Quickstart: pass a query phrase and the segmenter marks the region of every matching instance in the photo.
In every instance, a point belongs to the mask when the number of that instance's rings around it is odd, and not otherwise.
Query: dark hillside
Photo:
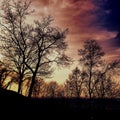
[[[24,104],[25,106],[27,102],[27,98],[21,95],[20,95],[13,91],[8,90],[0,89],[0,104],[1,108],[0,106],[2,112],[7,112],[11,111],[11,109],[15,111],[17,111],[14,109],[17,109],[19,111],[20,108],[21,110],[23,106],[24,108]]]
[[[120,119],[120,99],[91,99],[93,100],[85,99],[79,99],[71,98],[73,99],[58,98],[54,99],[50,98],[38,99],[29,99],[23,96],[16,93],[16,92],[0,89],[0,103],[1,113],[3,113],[7,114],[12,112],[11,116],[12,114],[18,115],[20,114],[19,118],[20,117],[23,115],[25,115],[28,117],[38,117],[40,116],[45,118],[49,117],[50,118],[54,118],[56,119],[55,115],[59,117],[58,118],[72,117],[73,118],[82,118],[90,120],[95,120],[99,119],[102,120],[110,118],[111,120],[111,118],[115,120],[116,119]]]

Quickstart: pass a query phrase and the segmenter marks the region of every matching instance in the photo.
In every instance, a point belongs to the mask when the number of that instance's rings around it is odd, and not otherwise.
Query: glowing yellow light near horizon
[[[53,78],[47,80],[48,82],[52,80],[53,81],[55,81],[59,83],[60,84],[64,84],[65,80],[67,79],[70,72],[71,71],[67,68],[65,68],[59,69],[57,68],[53,74],[52,76]]]

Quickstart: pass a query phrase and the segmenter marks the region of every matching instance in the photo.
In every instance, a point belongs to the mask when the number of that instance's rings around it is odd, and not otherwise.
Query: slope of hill
[[[42,117],[46,118],[48,117],[54,119],[54,118],[57,119],[55,116],[62,119],[65,118],[78,118],[82,118],[90,120],[95,120],[99,119],[101,120],[106,118],[107,119],[111,118],[116,119],[116,118],[119,119],[120,117],[120,99],[80,99],[70,98],[72,99],[62,98],[57,98],[51,99],[53,98],[35,99],[29,99],[23,96],[16,93],[16,92],[0,89],[0,105],[1,113],[3,113],[7,114],[12,112],[11,116],[12,115],[19,115],[19,117],[23,117],[21,116],[24,115],[28,117]]]

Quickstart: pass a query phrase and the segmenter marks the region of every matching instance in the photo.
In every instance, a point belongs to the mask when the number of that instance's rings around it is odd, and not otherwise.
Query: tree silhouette
[[[50,97],[53,98],[57,96],[57,92],[58,86],[57,82],[53,81],[49,83],[48,82],[47,89],[46,95],[47,93],[46,97]]]
[[[43,79],[39,78],[35,81],[35,82],[32,94],[32,96],[37,97],[44,97],[45,96],[46,88],[47,87],[45,81]]]
[[[92,98],[93,97],[93,93],[96,85],[97,85],[98,80],[96,78],[95,80],[97,70],[98,70],[102,62],[101,58],[104,54],[104,53],[98,43],[94,40],[87,40],[84,42],[83,49],[78,50],[78,53],[80,57],[80,63],[82,63],[84,67],[85,71],[86,70],[88,78],[87,76],[87,78],[86,85],[85,83],[89,96],[89,98]]]
[[[0,61],[0,88],[7,89],[8,89],[8,86],[10,88],[13,83],[17,83],[17,81],[18,80],[14,79],[13,73],[14,75],[13,71],[10,70],[8,65],[7,67],[5,63],[4,65],[4,62]]]
[[[67,45],[65,41],[67,30],[62,31],[61,29],[54,27],[51,26],[51,22],[54,20],[49,16],[48,17],[44,17],[41,21],[42,22],[37,21],[35,22],[34,35],[31,40],[30,43],[32,46],[32,50],[29,54],[29,56],[33,56],[35,57],[31,57],[30,62],[31,60],[31,64],[25,63],[28,68],[31,71],[32,75],[32,80],[31,85],[29,90],[29,94],[28,96],[30,97],[32,93],[33,88],[35,81],[35,79],[37,75],[41,76],[45,76],[44,77],[49,75],[53,72],[52,67],[51,69],[53,63],[57,63],[58,65],[63,64],[61,65],[69,64],[69,60],[70,60],[64,53],[65,48],[66,50]]]
[[[56,93],[56,97],[61,98],[65,97],[65,93],[64,86],[62,85],[58,85],[58,87]]]
[[[65,89],[66,93],[66,96],[71,97],[80,97],[82,93],[83,85],[84,81],[84,77],[85,73],[80,71],[81,70],[77,67],[76,67],[69,76],[70,77],[66,80],[65,87],[66,91]]]
[[[100,67],[102,68],[97,75],[97,78],[99,82],[98,83],[96,87],[96,90],[97,96],[102,98],[107,97],[112,97],[116,96],[116,98],[119,94],[118,89],[119,84],[115,84],[117,83],[116,80],[114,80],[115,75],[117,77],[120,75],[118,74],[120,70],[120,62],[119,60],[115,60],[113,61],[109,62],[111,63],[105,63],[107,62],[103,63],[104,64]]]
[[[17,1],[5,0],[4,0],[2,4],[2,11],[0,16],[1,18],[1,24],[0,22],[1,28],[1,35],[0,33],[1,41],[1,48],[2,54],[3,54],[5,58],[4,62],[8,63],[9,64],[9,68],[11,68],[11,70],[15,72],[19,75],[18,80],[18,93],[22,92],[21,91],[21,88],[23,80],[24,77],[27,72],[27,68],[24,63],[28,59],[27,56],[28,52],[27,47],[27,41],[30,37],[31,31],[31,27],[27,24],[25,22],[26,17],[30,14],[29,8],[30,4],[30,2],[21,2],[20,0],[16,2]]]
[[[6,80],[7,76],[8,78],[9,73],[7,69],[5,67],[1,61],[0,62],[0,88],[6,88],[4,84]]]

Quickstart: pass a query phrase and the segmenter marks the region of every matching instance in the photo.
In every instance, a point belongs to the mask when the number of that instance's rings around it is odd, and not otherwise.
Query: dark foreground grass
[[[14,119],[26,119],[33,118],[34,120],[39,119],[37,120],[50,119],[54,119],[58,120],[61,119],[66,119],[68,120],[70,118],[74,120],[98,120],[103,120],[107,119],[107,120],[111,119],[115,120],[120,119],[120,99],[92,99],[78,98],[80,99],[73,98],[69,99],[65,98],[51,98],[33,99],[29,99],[12,91],[8,91],[1,89],[0,90],[0,114],[4,116],[4,118],[7,117]]]

